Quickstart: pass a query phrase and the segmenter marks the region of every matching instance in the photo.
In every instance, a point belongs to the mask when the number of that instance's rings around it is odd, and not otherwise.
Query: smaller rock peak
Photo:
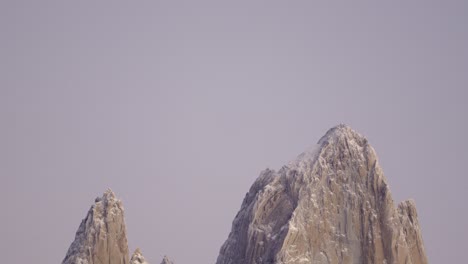
[[[88,263],[116,263],[129,264],[129,258],[123,207],[121,201],[116,198],[114,193],[109,188],[101,197],[97,197],[94,204],[91,207],[86,216],[82,221],[75,236],[75,239],[70,246],[66,256],[62,263],[63,264]]]
[[[140,248],[136,248],[131,258],[130,263],[131,264],[148,264],[148,263],[143,256],[141,251]]]
[[[162,264],[175,264],[166,256],[165,255],[161,263]]]

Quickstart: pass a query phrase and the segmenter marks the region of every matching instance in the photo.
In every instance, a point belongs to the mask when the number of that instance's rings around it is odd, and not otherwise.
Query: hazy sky
[[[79,225],[96,197],[110,186],[123,201],[131,253],[138,245],[151,264],[158,264],[165,253],[178,263],[214,263],[244,196],[260,171],[267,167],[278,169],[316,141],[331,127],[345,122],[367,137],[377,151],[395,201],[415,198],[429,263],[464,263],[468,247],[468,208],[466,200],[468,153],[468,5],[466,1],[413,1],[324,3],[309,1],[121,1],[35,1],[1,0],[0,5],[0,252],[4,263],[61,263]]]

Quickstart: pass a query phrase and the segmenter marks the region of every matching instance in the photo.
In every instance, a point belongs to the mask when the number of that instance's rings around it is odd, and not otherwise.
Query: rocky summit
[[[102,197],[98,197],[88,212],[86,217],[82,221],[76,233],[75,239],[69,248],[65,258],[62,263],[67,264],[128,264],[129,260],[125,221],[124,220],[124,210],[121,201],[117,199],[111,190],[107,190]]]
[[[162,264],[175,264],[166,256],[165,255],[161,263]]]
[[[412,200],[402,202],[396,208],[374,150],[365,138],[345,125],[339,125],[329,130],[318,142],[316,146],[303,153],[295,160],[277,171],[268,169],[262,172],[245,197],[240,210],[233,221],[232,228],[228,238],[221,248],[216,264],[307,263],[389,263],[423,264],[427,262],[415,205]]]
[[[61,264],[149,264],[138,247],[129,260],[129,254],[124,216],[124,209],[122,203],[109,188],[102,196],[95,199],[95,203],[91,207],[86,216],[82,221],[76,233],[75,239],[69,248],[65,258]],[[165,256],[162,263],[165,264],[175,264]]]
[[[130,264],[149,264],[146,260],[142,254],[141,250],[138,247],[133,254],[130,260]]]

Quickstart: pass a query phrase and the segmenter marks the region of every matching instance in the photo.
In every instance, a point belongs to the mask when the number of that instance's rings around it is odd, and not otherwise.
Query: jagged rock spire
[[[293,161],[279,171],[265,170],[254,183],[244,199],[240,210],[233,222],[231,233],[221,249],[216,264],[307,263],[402,263],[423,264],[427,263],[415,207],[413,202],[405,201],[395,208],[386,180],[378,163],[375,152],[366,139],[346,125],[339,125],[329,130],[319,141],[316,146],[300,155]]]
[[[102,196],[95,199],[95,203],[92,205],[86,216],[82,221],[76,233],[75,239],[69,248],[65,258],[62,263],[67,264],[129,264],[129,257],[126,233],[126,228],[124,218],[124,209],[120,200],[118,200],[112,190],[108,189]]]
[[[162,264],[175,264],[166,256],[165,255],[161,263]]]
[[[149,264],[146,260],[142,254],[141,250],[138,247],[133,254],[130,260],[130,264]]]

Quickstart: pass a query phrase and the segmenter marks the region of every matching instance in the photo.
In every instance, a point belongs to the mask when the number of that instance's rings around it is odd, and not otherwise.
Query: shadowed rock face
[[[399,263],[412,264],[427,263],[415,206],[413,201],[403,201],[396,209],[385,178],[377,160],[375,152],[366,139],[345,125],[340,125],[329,130],[313,149],[306,151],[293,161],[276,172],[268,169],[262,172],[245,197],[240,210],[233,222],[231,233],[221,249],[216,264],[304,263]]]
[[[121,201],[117,199],[112,191],[108,189],[102,197],[96,198],[95,203],[88,212],[86,218],[82,221],[76,234],[74,242],[71,245],[62,264],[129,264],[129,257],[126,233],[126,229],[124,219],[124,210]]]

